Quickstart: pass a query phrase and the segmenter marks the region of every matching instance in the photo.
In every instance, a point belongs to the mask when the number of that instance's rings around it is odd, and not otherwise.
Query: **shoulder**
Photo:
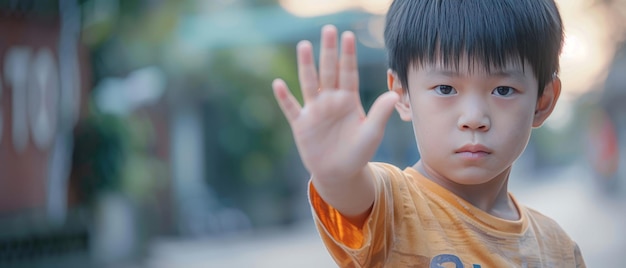
[[[576,245],[563,228],[553,219],[543,214],[532,208],[524,207],[527,216],[530,224],[538,236],[543,238],[554,243],[560,243],[558,244],[566,243],[571,244],[572,246]]]
[[[585,263],[582,256],[579,246],[577,244],[555,220],[531,208],[525,208],[528,217],[536,237],[539,243],[545,245],[544,250],[554,250],[559,251],[562,255],[564,260],[572,261],[576,266],[574,267],[585,267]]]
[[[532,223],[536,224],[541,227],[548,227],[561,229],[560,225],[553,219],[538,211],[532,208],[527,207],[523,205],[523,208]]]
[[[411,178],[411,174],[407,173],[406,170],[403,170],[396,166],[392,164],[381,162],[369,162],[369,166],[371,170],[376,177],[380,179],[395,180],[402,180],[406,179]]]
[[[535,209],[523,206],[523,208],[530,222],[534,227],[538,227],[542,230],[548,230],[561,232],[566,233],[561,227],[555,220],[536,210]]]
[[[371,167],[374,172],[380,172],[391,173],[393,174],[402,173],[402,170],[398,167],[392,164],[383,162],[371,162],[369,163],[370,169]]]
[[[421,204],[425,202],[426,196],[418,175],[415,174],[410,168],[402,169],[392,164],[379,162],[370,162],[369,166],[373,175],[374,175],[376,188],[378,195],[378,200],[388,200],[390,206],[394,206],[396,212],[402,214],[406,208],[413,207],[417,204]]]
[[[387,163],[379,162],[370,162],[369,166],[373,175],[376,181],[375,183],[379,187],[379,190],[395,192],[404,192],[414,188],[411,186],[417,183],[417,182],[412,174],[405,169],[404,170],[395,165]]]

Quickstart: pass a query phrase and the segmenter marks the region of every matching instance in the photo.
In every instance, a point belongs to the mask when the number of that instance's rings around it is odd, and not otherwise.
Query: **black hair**
[[[404,88],[408,86],[408,68],[440,63],[447,67],[454,67],[458,70],[461,58],[465,56],[468,60],[468,64],[477,61],[485,67],[487,72],[492,68],[500,69],[512,61],[528,62],[538,82],[539,96],[543,93],[543,89],[552,79],[559,69],[559,58],[563,41],[563,30],[562,21],[557,7],[553,0],[394,0],[387,13],[384,37],[388,55],[388,67],[397,73],[398,77]]]

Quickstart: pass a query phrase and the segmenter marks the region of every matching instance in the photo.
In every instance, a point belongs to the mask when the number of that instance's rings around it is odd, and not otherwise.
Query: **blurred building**
[[[80,41],[80,11],[77,2],[72,0],[53,1],[1,1],[0,7],[0,266],[5,267],[21,264],[74,265],[85,262],[89,242],[87,220],[77,208],[81,205],[68,198],[76,189],[72,188],[68,180],[73,146],[72,131],[83,110],[89,76],[90,65]]]

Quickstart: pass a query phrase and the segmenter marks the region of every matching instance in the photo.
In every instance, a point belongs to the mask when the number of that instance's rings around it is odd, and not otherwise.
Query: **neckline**
[[[405,171],[413,176],[420,186],[436,198],[439,198],[455,208],[464,215],[476,222],[478,226],[490,232],[496,232],[512,234],[522,234],[526,229],[528,225],[528,221],[525,211],[514,196],[510,193],[508,193],[512,201],[520,216],[519,220],[509,220],[497,217],[492,215],[464,200],[440,185],[430,180],[418,171],[411,167],[407,167]]]

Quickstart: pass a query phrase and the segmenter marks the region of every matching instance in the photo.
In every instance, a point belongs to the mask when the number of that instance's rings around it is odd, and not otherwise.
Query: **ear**
[[[412,113],[408,93],[402,86],[400,81],[398,78],[396,73],[392,70],[388,68],[387,75],[387,79],[388,89],[397,93],[400,97],[399,101],[396,103],[395,108],[398,113],[403,121],[411,121],[412,117]]]
[[[540,127],[550,115],[554,109],[561,92],[561,81],[559,77],[555,76],[552,81],[545,86],[542,96],[538,99],[535,111],[533,123],[532,127],[536,128]]]

